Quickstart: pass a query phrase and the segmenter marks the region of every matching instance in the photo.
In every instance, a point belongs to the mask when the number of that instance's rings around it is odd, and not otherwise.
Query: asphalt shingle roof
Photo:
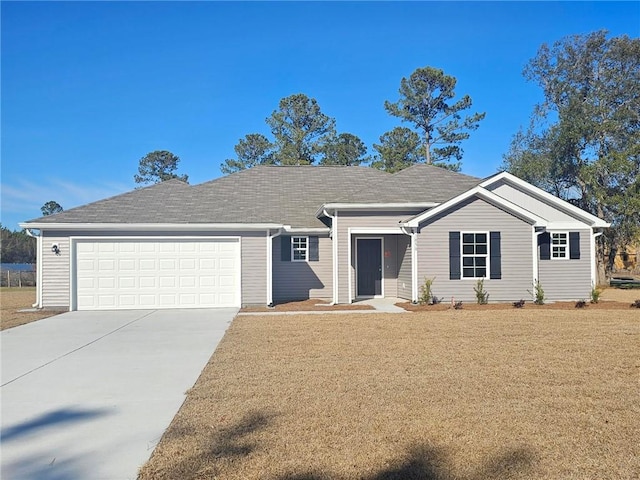
[[[369,167],[314,166],[260,166],[201,184],[192,186],[177,180],[171,180],[52,215],[31,220],[32,223],[137,223],[141,224],[158,223],[174,224],[223,223],[275,223],[301,227],[319,227],[324,225],[314,214],[325,203],[392,203],[443,202],[477,185],[481,179],[426,165],[416,165],[392,175]]]

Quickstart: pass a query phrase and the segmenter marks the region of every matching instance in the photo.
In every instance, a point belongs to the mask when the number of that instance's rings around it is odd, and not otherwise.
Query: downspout
[[[338,303],[338,257],[337,259],[338,251],[338,246],[337,242],[338,238],[337,230],[338,216],[336,210],[334,215],[330,215],[326,209],[323,209],[323,215],[331,219],[331,225],[330,236],[332,240],[332,279],[333,287],[332,291],[333,299],[331,305],[334,305]]]
[[[535,301],[535,290],[536,282],[538,282],[539,272],[538,249],[538,236],[546,232],[546,228],[536,233],[535,226],[534,224],[532,227],[532,267],[533,271],[532,282],[532,288],[531,293],[532,297]]]
[[[275,234],[271,235],[271,231],[269,228],[267,231],[267,275],[267,296],[266,300],[268,308],[273,306],[273,250],[272,246],[274,238],[281,235],[283,230],[281,228],[277,230]]]
[[[36,254],[36,302],[31,306],[34,308],[42,308],[41,302],[42,296],[42,239],[42,231],[39,235],[35,235],[30,228],[25,229],[28,236],[36,239],[37,243]]]
[[[602,235],[603,231],[596,232],[592,228],[592,234],[590,237],[590,243],[591,265],[591,276],[592,288],[595,288],[597,285],[597,263],[596,257],[597,259],[596,246],[596,238]]]
[[[411,287],[412,293],[411,295],[412,299],[412,303],[417,303],[418,299],[418,281],[417,276],[418,272],[417,257],[417,228],[413,228],[409,232],[406,226],[401,226],[402,232],[410,237],[411,243],[411,272],[412,276]]]

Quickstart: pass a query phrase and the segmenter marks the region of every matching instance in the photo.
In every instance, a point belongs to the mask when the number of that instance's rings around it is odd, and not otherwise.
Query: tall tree
[[[418,135],[407,127],[395,127],[394,129],[384,134],[380,137],[380,144],[374,144],[374,149],[378,152],[371,166],[389,173],[394,173],[410,166],[418,161],[419,156],[420,140]]]
[[[323,143],[329,137],[335,133],[335,120],[322,113],[316,100],[308,97],[303,94],[295,94],[280,100],[278,110],[274,111],[266,121],[275,140],[275,148],[274,157],[275,163],[283,165],[306,165],[315,163],[322,150]]]
[[[222,174],[229,174],[258,165],[274,164],[273,144],[262,134],[248,134],[238,142],[234,148],[237,159],[227,159],[221,167]]]
[[[36,239],[27,235],[26,231],[12,231],[0,224],[0,257],[3,263],[35,263],[36,259]]]
[[[550,46],[544,44],[525,68],[524,75],[528,80],[536,82],[543,90],[544,100],[535,107],[530,127],[514,136],[510,151],[504,157],[503,168],[543,188],[612,223],[612,228],[606,230],[599,245],[599,280],[604,281],[606,271],[612,267],[616,249],[629,243],[640,234],[640,39],[624,36],[607,38],[607,31],[598,31],[589,34],[566,37]]]
[[[361,139],[354,135],[349,133],[342,133],[329,139],[322,148],[322,153],[323,157],[320,162],[321,165],[332,165],[355,166],[368,161],[366,157],[367,149]]]
[[[41,207],[41,211],[43,216],[46,216],[62,212],[63,211],[63,207],[55,201],[48,201]]]
[[[172,179],[177,179],[186,182],[188,181],[188,175],[179,175],[174,172],[178,169],[179,157],[168,151],[152,151],[139,160],[138,174],[133,175],[135,182],[143,185],[147,184],[158,183]]]
[[[402,78],[399,93],[401,98],[396,102],[385,101],[384,106],[388,113],[413,124],[420,134],[422,143],[417,160],[440,166],[446,166],[453,170],[459,170],[463,152],[459,144],[470,136],[469,132],[477,129],[481,120],[485,117],[485,113],[474,113],[463,118],[461,112],[472,107],[472,99],[466,94],[460,100],[454,101],[457,80],[453,77],[445,74],[443,70],[431,67],[417,68],[408,78]]]

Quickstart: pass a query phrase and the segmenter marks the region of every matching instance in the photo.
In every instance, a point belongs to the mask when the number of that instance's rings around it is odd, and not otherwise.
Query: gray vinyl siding
[[[527,193],[522,191],[507,183],[500,181],[488,188],[494,193],[539,216],[551,221],[575,221],[576,219],[553,206],[534,197]]]
[[[398,256],[398,262],[397,297],[405,299],[412,300],[412,280],[411,257],[411,244],[410,237],[404,235],[397,238],[398,248],[397,247]]]
[[[528,291],[532,289],[533,273],[532,227],[527,223],[504,211],[480,199],[472,198],[433,218],[422,224],[417,239],[418,271],[418,286],[420,287],[425,278],[433,278],[433,294],[449,302],[451,297],[466,302],[476,302],[474,289],[476,279],[449,280],[449,231],[480,232],[500,231],[501,235],[501,279],[484,279],[484,288],[489,294],[489,302],[509,301],[532,298]]]
[[[142,237],[147,238],[162,237],[166,238],[175,237],[240,237],[241,247],[241,293],[243,305],[266,304],[267,274],[266,261],[267,257],[266,232],[242,232],[236,231],[214,232],[193,232],[185,231],[178,234],[174,232],[158,232],[134,231],[84,232],[43,230],[42,279],[42,305],[46,308],[60,307],[69,308],[71,275],[70,268],[70,258],[74,253],[70,251],[70,237]],[[52,243],[59,243],[61,250],[61,255],[57,256],[50,249]]]
[[[399,223],[404,221],[421,211],[413,209],[405,211],[378,213],[339,211],[337,219],[338,253],[338,303],[349,303],[349,268],[351,272],[351,295],[356,296],[355,281],[355,266],[356,262],[355,247],[355,238],[368,236],[383,237],[390,239],[385,244],[385,251],[387,245],[393,246],[389,256],[385,258],[384,275],[384,296],[397,296],[397,280],[398,270],[396,236],[407,236],[403,234],[391,235],[377,234],[373,233],[368,235],[360,234],[352,234],[351,251],[351,264],[349,264],[349,247],[348,236],[349,228],[378,228],[382,229],[391,228],[399,228]]]
[[[38,259],[42,269],[42,305],[46,308],[69,308],[70,288],[70,246],[69,237],[52,232],[42,231],[42,258]],[[60,248],[60,254],[56,255],[51,249],[52,243],[57,243]]]
[[[590,230],[576,230],[572,229],[569,231],[580,231],[580,259],[561,259],[539,260],[539,280],[545,294],[545,300],[552,301],[589,299],[591,290],[591,259]]]
[[[333,288],[332,281],[333,277],[332,242],[328,236],[319,236],[318,246],[319,250],[318,261],[301,262],[281,261],[281,252],[282,236],[274,238],[272,251],[273,267],[273,301],[278,302],[290,300],[299,300],[313,298],[332,300]]]

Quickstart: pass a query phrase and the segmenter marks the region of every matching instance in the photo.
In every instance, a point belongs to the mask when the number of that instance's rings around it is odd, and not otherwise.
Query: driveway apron
[[[186,391],[194,384],[236,313],[238,309],[191,309],[187,310],[149,310],[106,312],[71,312],[0,332],[2,371],[0,393],[1,405],[0,478],[18,480],[135,479],[139,467],[147,460],[185,398]]]

